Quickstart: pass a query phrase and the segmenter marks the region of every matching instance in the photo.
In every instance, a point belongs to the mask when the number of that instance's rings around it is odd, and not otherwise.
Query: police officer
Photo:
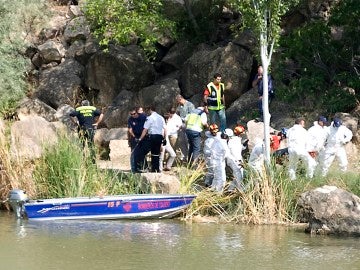
[[[145,108],[145,112],[148,116],[144,124],[144,128],[139,139],[141,152],[139,161],[136,155],[135,160],[138,165],[142,158],[145,157],[148,152],[151,151],[151,172],[160,172],[160,163],[159,163],[161,147],[162,144],[166,145],[166,127],[165,120],[162,116],[157,113],[154,104]]]
[[[71,118],[73,122],[77,123],[79,135],[82,142],[83,142],[83,146],[88,145],[91,151],[92,157],[94,161],[95,155],[92,147],[95,131],[98,125],[103,119],[103,114],[100,110],[93,106],[91,106],[89,100],[83,100],[80,107],[78,107],[70,113]]]
[[[130,161],[131,167],[131,171],[136,173],[135,156],[138,151],[137,151],[139,139],[142,133],[145,121],[146,121],[146,116],[144,113],[140,113],[138,109],[142,107],[134,108],[129,111],[130,116],[128,120],[128,136],[129,145],[131,149]]]

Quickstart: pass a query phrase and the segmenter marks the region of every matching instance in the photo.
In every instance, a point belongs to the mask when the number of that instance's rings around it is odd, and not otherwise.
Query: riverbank
[[[299,178],[295,181],[290,181],[287,176],[286,163],[282,166],[273,166],[271,178],[259,179],[248,173],[244,180],[244,185],[248,187],[245,192],[229,193],[225,192],[221,194],[213,192],[204,187],[205,166],[202,162],[195,171],[184,165],[177,165],[169,172],[165,172],[158,176],[172,175],[176,177],[180,183],[179,193],[197,194],[197,198],[186,212],[184,218],[190,220],[195,217],[204,216],[216,216],[220,222],[228,222],[254,224],[278,224],[297,223],[297,200],[303,192],[325,185],[333,185],[351,192],[359,196],[360,192],[358,173],[351,171],[344,174],[337,172],[334,163],[333,169],[326,178],[319,177],[309,180],[304,177],[303,169],[299,168]],[[97,161],[97,164],[93,164],[88,152],[83,152],[82,145],[73,137],[61,137],[56,147],[46,149],[42,157],[34,162],[21,161],[13,162],[6,153],[6,148],[2,149],[3,172],[7,172],[7,178],[3,177],[3,194],[14,188],[20,188],[26,191],[31,198],[49,198],[83,196],[148,193],[152,190],[151,183],[145,183],[139,174],[129,173],[129,159],[124,159],[117,163],[106,161]],[[231,179],[233,175],[229,173],[227,179]],[[249,171],[245,166],[245,171]]]

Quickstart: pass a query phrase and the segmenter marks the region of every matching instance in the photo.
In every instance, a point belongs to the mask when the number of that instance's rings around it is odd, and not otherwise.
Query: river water
[[[311,236],[304,233],[302,229],[277,226],[256,226],[232,224],[212,224],[186,223],[177,219],[169,220],[131,221],[39,221],[16,220],[12,213],[0,212],[0,269],[7,270],[41,270],[62,269],[66,270],[117,269],[195,269],[199,270],[222,269],[352,269],[360,269],[360,238],[344,238],[324,236]]]

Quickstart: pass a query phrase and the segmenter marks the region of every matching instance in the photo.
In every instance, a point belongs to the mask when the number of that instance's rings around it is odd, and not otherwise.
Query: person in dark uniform
[[[91,151],[91,154],[93,159],[95,158],[95,154],[93,151],[93,143],[95,131],[98,125],[103,119],[103,114],[100,110],[93,106],[91,106],[89,100],[83,100],[80,107],[78,107],[70,113],[70,115],[75,123],[77,123],[80,140],[82,141],[84,148],[87,143]]]
[[[140,108],[143,109],[141,107],[137,108],[134,108],[129,111],[130,116],[128,120],[128,138],[129,146],[131,149],[130,161],[131,165],[131,171],[136,173],[135,155],[138,154],[138,150],[139,139],[143,130],[145,121],[147,117],[144,113],[140,113]]]

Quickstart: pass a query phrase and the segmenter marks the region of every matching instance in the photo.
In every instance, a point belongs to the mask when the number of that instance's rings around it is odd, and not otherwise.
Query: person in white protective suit
[[[224,146],[226,149],[226,154],[225,158],[227,167],[228,165],[232,171],[234,179],[229,186],[228,191],[234,191],[235,189],[242,190],[244,189],[242,183],[244,176],[242,164],[243,161],[241,153],[244,148],[240,137],[234,136],[234,132],[230,129],[226,128],[224,132],[224,135],[222,135]]]
[[[327,120],[324,116],[320,116],[317,121],[314,122],[313,126],[308,129],[308,134],[309,138],[307,144],[307,150],[309,153],[316,161],[320,159],[319,156],[323,154],[324,146],[327,136],[328,133]]]
[[[213,190],[218,192],[222,192],[224,188],[226,180],[225,165],[225,159],[226,149],[225,149],[218,132],[218,127],[215,123],[209,126],[209,131],[206,131],[205,134],[207,138],[204,143],[204,147],[203,150],[207,168],[207,172],[205,178],[205,184],[208,188],[210,186]]]
[[[328,133],[326,140],[325,148],[324,153],[321,160],[321,170],[322,176],[326,176],[327,172],[333,161],[335,157],[337,157],[341,171],[346,172],[348,163],[346,152],[344,146],[347,143],[351,140],[353,135],[351,130],[346,127],[347,126],[342,125],[342,121],[338,118],[334,118],[334,119],[329,128]]]
[[[288,130],[287,135],[288,141],[289,163],[289,176],[291,180],[296,180],[296,175],[297,165],[300,159],[303,161],[306,167],[306,175],[308,178],[312,178],[314,173],[315,168],[317,163],[311,156],[307,150],[307,143],[309,140],[308,131],[304,128],[305,124],[305,119],[299,118],[295,120],[295,125]]]
[[[248,164],[250,168],[254,172],[255,172],[257,178],[263,178],[264,176],[264,169],[265,171],[264,164],[264,144],[263,140],[259,138],[255,138],[254,145],[249,157]]]
[[[245,133],[245,129],[243,126],[239,125],[235,127],[233,131],[234,136],[230,137],[230,141],[228,143],[231,154],[235,157],[235,159],[243,163],[242,151],[246,149],[247,148],[248,140],[246,137],[244,140],[243,136]]]

